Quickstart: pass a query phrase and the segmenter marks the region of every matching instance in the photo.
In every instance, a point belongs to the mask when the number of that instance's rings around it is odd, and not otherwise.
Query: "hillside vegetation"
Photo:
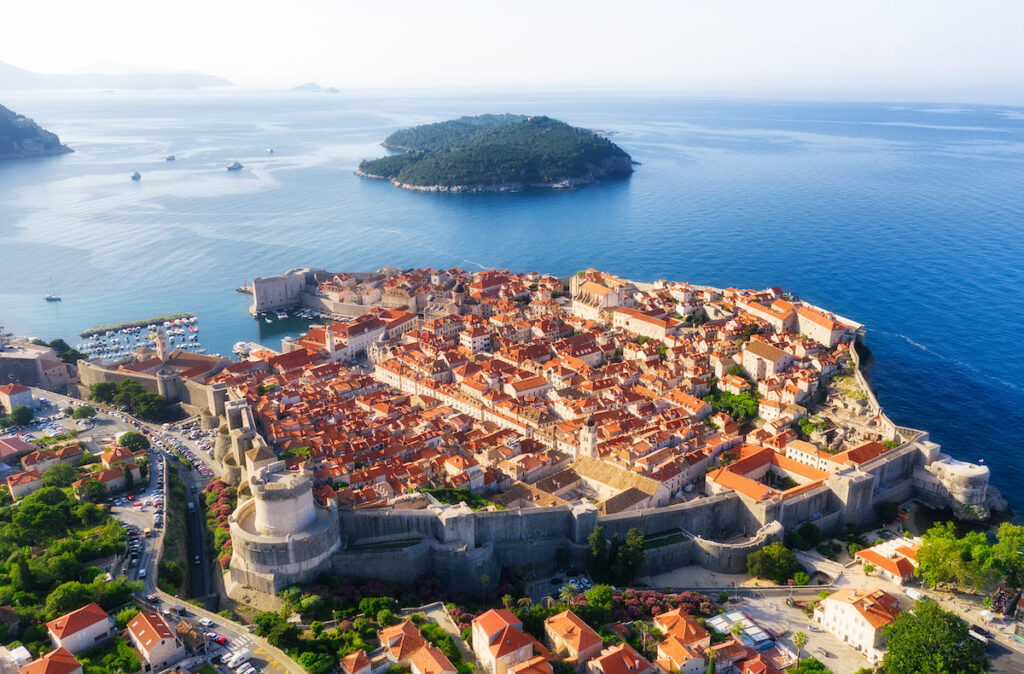
[[[505,114],[465,117],[445,122],[419,126],[392,133],[383,143],[385,147],[404,151],[400,154],[361,162],[358,173],[366,177],[386,179],[401,187],[442,191],[513,191],[527,187],[572,187],[590,184],[601,177],[629,175],[633,170],[630,156],[609,140],[587,129],[573,127],[561,121],[541,116],[533,117]]]

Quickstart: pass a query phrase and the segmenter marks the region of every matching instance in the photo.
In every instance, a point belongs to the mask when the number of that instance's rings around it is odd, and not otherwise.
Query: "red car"
[[[215,641],[220,645],[224,645],[228,643],[228,639],[222,636],[219,636]]]

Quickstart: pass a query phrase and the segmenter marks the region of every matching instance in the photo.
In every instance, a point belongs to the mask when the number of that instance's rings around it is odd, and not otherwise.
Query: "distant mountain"
[[[316,83],[311,82],[293,87],[292,91],[313,92],[334,93],[338,93],[337,89],[333,87],[329,87],[325,88]]]
[[[74,151],[68,147],[62,144],[56,134],[43,129],[30,119],[14,112],[0,105],[0,160],[7,159],[60,154]]]
[[[589,185],[604,177],[627,177],[633,172],[631,157],[611,141],[588,129],[577,128],[550,117],[488,114],[423,125],[394,132],[383,141],[384,147],[403,153],[361,162],[356,173],[362,177],[384,179],[399,187],[421,191],[454,192],[509,192],[532,188],[568,188]]]
[[[28,71],[0,61],[0,89],[193,89],[203,87],[231,86],[231,82],[221,77],[193,72],[106,74],[98,73],[68,74],[50,74]]]

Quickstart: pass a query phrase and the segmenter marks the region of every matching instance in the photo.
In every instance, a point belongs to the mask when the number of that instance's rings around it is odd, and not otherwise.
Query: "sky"
[[[700,1],[508,0],[381,0],[370,2],[327,0],[35,0],[4,3],[0,25],[0,61],[38,72],[199,71],[222,76],[245,88],[288,87],[311,81],[344,89],[436,89],[509,88],[543,90],[646,90],[698,95],[952,101],[1024,104],[1024,2],[1017,0],[708,0]]]

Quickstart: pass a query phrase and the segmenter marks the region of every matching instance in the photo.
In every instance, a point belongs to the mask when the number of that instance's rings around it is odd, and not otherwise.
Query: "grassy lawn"
[[[644,549],[647,550],[654,549],[688,540],[687,536],[679,532],[675,532],[661,537],[648,539],[645,538],[644,545]]]
[[[215,670],[211,665],[207,664],[197,670],[197,674],[218,674],[217,670]]]
[[[833,384],[842,391],[844,395],[854,400],[866,399],[867,397],[854,377],[849,375],[837,377],[833,379]]]
[[[473,510],[479,510],[491,505],[497,505],[468,490],[458,489],[439,488],[437,489],[422,489],[421,492],[429,494],[435,498],[440,502],[445,504],[456,505],[463,501]]]

